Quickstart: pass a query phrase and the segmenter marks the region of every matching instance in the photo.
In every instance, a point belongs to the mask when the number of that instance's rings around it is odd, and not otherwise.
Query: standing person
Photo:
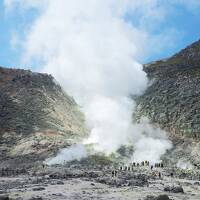
[[[117,170],[114,171],[114,176],[117,177]]]
[[[114,177],[115,173],[113,169],[111,173],[112,175],[112,177]]]

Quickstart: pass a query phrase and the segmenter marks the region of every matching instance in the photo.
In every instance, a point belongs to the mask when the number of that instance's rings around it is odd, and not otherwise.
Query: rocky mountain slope
[[[21,163],[24,159],[28,159],[30,162],[42,159],[49,155],[54,154],[58,149],[69,145],[74,142],[78,141],[83,137],[87,135],[87,131],[84,122],[84,117],[74,99],[67,95],[55,81],[51,75],[31,72],[32,71],[17,69],[9,69],[0,67],[0,155],[0,163],[7,163],[17,162]]]
[[[139,120],[141,116],[146,116],[155,124],[168,131],[172,140],[174,143],[173,155],[179,159],[185,157],[191,161],[195,165],[199,165],[200,139],[200,105],[199,101],[200,97],[200,40],[194,43],[168,59],[158,61],[144,65],[144,70],[151,81],[150,85],[143,95],[137,98],[137,110],[134,117]]]

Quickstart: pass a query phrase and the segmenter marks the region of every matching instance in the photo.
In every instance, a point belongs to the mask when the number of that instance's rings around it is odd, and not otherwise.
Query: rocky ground
[[[18,175],[2,176],[0,178],[0,199],[27,200],[40,200],[55,199],[59,200],[64,199],[77,200],[82,199],[89,200],[87,199],[128,200],[170,200],[200,200],[200,171],[191,171],[165,167],[166,168],[155,168],[152,170],[148,167],[135,167],[130,171],[117,170],[117,176],[113,178],[111,173],[114,168],[106,166],[104,167],[99,166],[91,168],[88,166],[72,165],[74,166],[58,166],[33,169]],[[157,176],[160,171],[161,177]],[[172,171],[174,176],[172,178],[171,176]]]

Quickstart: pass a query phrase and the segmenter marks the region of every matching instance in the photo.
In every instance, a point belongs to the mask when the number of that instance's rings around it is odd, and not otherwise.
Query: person
[[[158,175],[159,177],[160,179],[161,177],[161,173],[160,171]]]
[[[114,175],[116,178],[117,174],[117,170],[114,170]]]
[[[171,172],[170,175],[172,178],[174,176],[173,172]]]
[[[111,174],[112,172],[112,177],[114,177],[115,173],[113,169],[112,171]]]
[[[165,167],[164,166],[163,162],[162,164],[161,162],[161,168]]]
[[[5,174],[4,168],[2,168],[1,171],[1,176],[4,176]]]
[[[137,163],[137,167],[141,166],[139,165],[141,164]]]
[[[151,170],[153,170],[153,165],[151,165]]]
[[[144,166],[144,161],[143,162],[142,160],[141,165]]]
[[[4,171],[6,176],[8,176],[8,168],[6,167]]]
[[[111,174],[112,172],[112,177],[116,177],[117,175],[117,170],[112,170]]]
[[[22,175],[23,174],[27,174],[25,173],[27,172],[24,166],[21,170]]]
[[[136,165],[136,163],[134,161],[132,165],[133,165],[134,168]]]

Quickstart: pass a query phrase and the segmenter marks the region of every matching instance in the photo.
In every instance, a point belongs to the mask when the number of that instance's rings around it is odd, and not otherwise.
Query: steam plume
[[[177,163],[177,167],[185,170],[188,169],[193,169],[194,167],[189,161],[182,159],[180,159]]]
[[[135,124],[134,126],[134,130],[135,134],[133,136],[135,151],[133,155],[132,160],[139,162],[146,160],[148,160],[152,162],[153,163],[160,161],[160,157],[165,153],[168,148],[169,150],[172,146],[171,140],[170,142],[167,137],[167,133],[159,128],[154,127],[152,126],[147,118],[142,118],[139,124]]]
[[[60,151],[56,157],[47,159],[45,162],[45,163],[49,165],[58,164],[65,164],[63,163],[71,161],[75,160],[79,160],[78,161],[82,159],[83,158],[87,157],[88,154],[86,149],[85,149],[84,145],[80,144],[76,144],[78,145],[72,145],[71,147],[60,150]]]
[[[25,51],[24,62],[29,62],[35,60],[40,61],[45,64],[41,71],[53,74],[69,94],[73,96],[82,107],[87,119],[87,124],[91,130],[91,135],[84,143],[94,143],[96,150],[102,151],[108,154],[118,149],[121,145],[128,144],[135,144],[136,151],[133,159],[146,158],[155,160],[170,147],[170,143],[165,139],[160,138],[162,131],[156,131],[147,124],[146,135],[141,134],[142,127],[132,124],[131,116],[134,108],[134,102],[128,98],[130,94],[137,95],[141,94],[145,89],[147,85],[147,79],[145,74],[142,69],[142,65],[137,61],[145,52],[148,35],[145,31],[130,24],[125,18],[131,12],[138,12],[143,14],[151,20],[156,18],[162,14],[158,12],[158,16],[149,12],[155,5],[154,1],[106,0],[85,1],[79,0],[72,1],[66,0],[46,0],[45,9],[43,8],[41,14],[32,25],[24,44]],[[159,136],[155,138],[153,131]],[[56,160],[62,158],[58,156]],[[71,148],[68,152],[72,153]],[[150,151],[150,154],[145,154]]]

